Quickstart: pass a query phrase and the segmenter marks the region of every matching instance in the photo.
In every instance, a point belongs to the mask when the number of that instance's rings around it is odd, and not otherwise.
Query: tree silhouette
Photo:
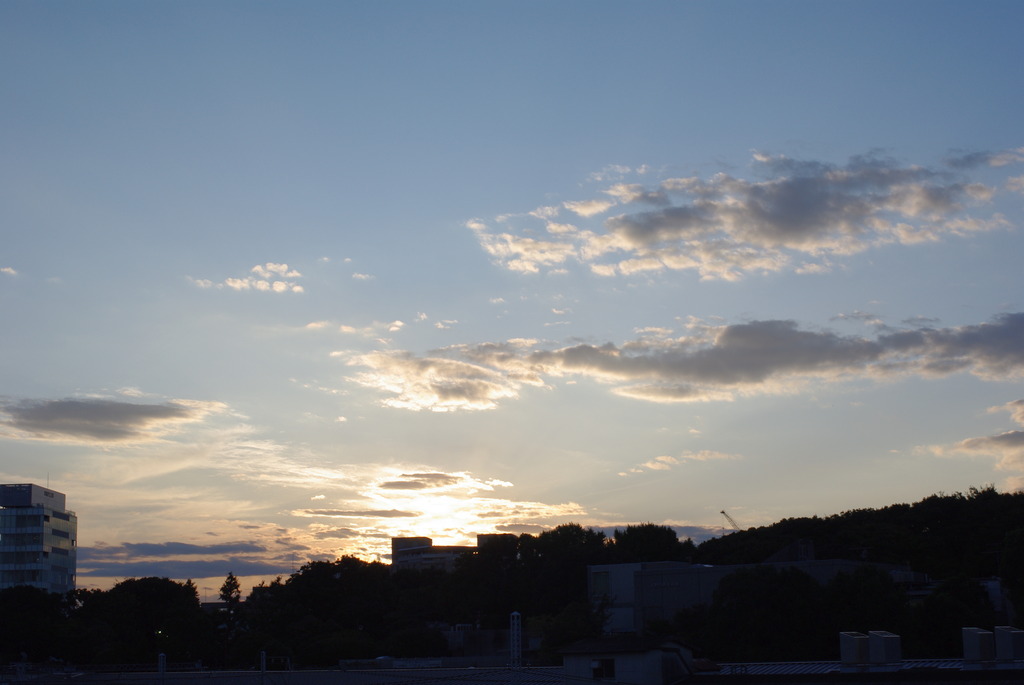
[[[121,581],[108,591],[84,591],[76,595],[77,605],[73,612],[84,649],[77,654],[78,660],[87,663],[152,663],[162,652],[170,661],[193,661],[215,656],[211,622],[200,607],[197,590],[191,582],[181,583],[166,578],[146,577]]]
[[[616,529],[613,534],[612,559],[616,563],[650,562],[663,561],[686,561],[692,558],[695,548],[691,540],[681,542],[672,527],[648,523],[634,525],[629,525],[622,529]]]

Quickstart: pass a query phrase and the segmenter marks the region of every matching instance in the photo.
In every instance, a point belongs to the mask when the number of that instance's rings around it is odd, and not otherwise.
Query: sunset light
[[[0,483],[52,486],[78,516],[78,587],[107,589],[120,579],[156,575],[215,589],[230,571],[250,587],[292,574],[307,563],[351,556],[390,564],[391,537],[427,537],[439,545],[474,545],[478,534],[534,535],[569,522],[603,531],[649,521],[698,542],[723,536],[722,511],[748,526],[885,505],[991,485],[1003,493],[1024,489],[1024,40],[1024,3],[923,1],[433,2],[10,0],[0,4],[0,315]]]

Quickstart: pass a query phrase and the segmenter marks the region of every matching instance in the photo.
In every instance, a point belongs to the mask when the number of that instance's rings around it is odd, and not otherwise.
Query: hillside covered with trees
[[[194,584],[161,578],[128,579],[107,590],[78,590],[62,597],[24,586],[0,590],[0,662],[62,660],[75,664],[150,663],[162,652],[171,661],[200,661],[212,667],[252,667],[260,650],[300,666],[335,666],[341,658],[443,656],[449,649],[440,628],[463,623],[483,629],[505,629],[511,611],[520,611],[529,634],[540,637],[541,649],[534,662],[557,662],[557,649],[577,639],[600,634],[604,616],[587,596],[587,565],[649,561],[680,561],[714,565],[759,564],[794,541],[812,541],[819,557],[903,564],[936,580],[929,593],[911,596],[886,573],[869,566],[821,586],[798,570],[754,565],[724,578],[711,604],[681,613],[674,621],[648,627],[650,632],[681,636],[701,655],[718,660],[836,659],[838,631],[883,629],[902,634],[907,656],[959,656],[959,627],[968,625],[991,626],[1010,617],[998,614],[977,579],[1000,577],[1020,616],[1024,614],[1024,493],[999,493],[989,487],[951,495],[937,494],[916,503],[852,511],[825,517],[796,518],[715,538],[698,545],[678,538],[671,528],[653,524],[630,525],[611,534],[574,524],[564,524],[542,534],[499,537],[460,559],[455,571],[393,571],[388,565],[349,557],[308,563],[289,576],[257,587],[243,599],[236,579],[229,573],[220,592],[225,605],[216,611],[203,611]]]

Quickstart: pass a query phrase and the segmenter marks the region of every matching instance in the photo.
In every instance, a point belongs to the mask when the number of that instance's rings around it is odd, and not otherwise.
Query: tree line
[[[1001,494],[989,487],[951,495],[936,494],[915,504],[847,512],[824,518],[790,519],[704,541],[679,540],[673,528],[647,523],[617,529],[611,534],[576,524],[564,524],[543,533],[492,537],[459,559],[454,571],[402,570],[348,556],[331,561],[310,561],[287,577],[257,586],[243,599],[237,579],[229,572],[220,590],[221,608],[204,612],[195,584],[154,577],[126,579],[107,590],[77,590],[62,596],[25,586],[0,590],[0,661],[62,660],[73,664],[152,663],[160,652],[171,662],[200,661],[210,667],[252,668],[260,651],[300,666],[334,666],[342,659],[443,656],[449,651],[441,627],[464,623],[482,629],[506,629],[511,611],[521,612],[527,632],[541,639],[533,663],[557,663],[559,648],[577,639],[600,635],[605,618],[602,606],[587,595],[587,566],[596,564],[672,561],[712,564],[757,564],[792,542],[812,540],[820,557],[904,563],[941,581],[928,596],[910,597],[885,573],[868,566],[822,586],[798,570],[759,566],[742,569],[722,580],[711,604],[682,612],[672,621],[646,627],[650,633],[679,636],[700,654],[719,661],[836,658],[838,631],[883,629],[902,634],[907,656],[959,656],[959,627],[1003,622],[975,579],[999,576],[1024,617],[1024,493]]]

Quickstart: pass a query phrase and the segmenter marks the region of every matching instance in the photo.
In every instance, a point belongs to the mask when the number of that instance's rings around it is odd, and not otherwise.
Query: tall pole
[[[513,612],[510,616],[510,664],[512,668],[517,669],[522,667],[522,643],[521,614],[518,612]]]

